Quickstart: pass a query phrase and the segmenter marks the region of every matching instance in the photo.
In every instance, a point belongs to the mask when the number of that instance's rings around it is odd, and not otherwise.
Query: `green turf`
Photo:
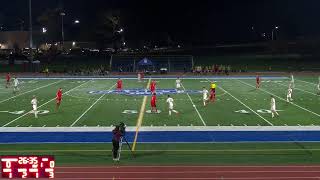
[[[190,144],[138,144],[134,159],[126,146],[123,147],[120,165],[269,165],[308,165],[320,163],[320,143],[234,143],[197,144],[197,143]],[[54,155],[58,166],[73,165],[73,166],[92,165],[113,165],[111,154],[111,144],[27,144],[19,145],[15,144],[13,145],[0,145],[0,155]]]
[[[142,126],[202,126],[205,124],[209,126],[270,126],[270,123],[279,126],[320,125],[320,96],[316,94],[316,85],[318,82],[318,77],[313,76],[296,77],[295,88],[293,94],[294,104],[287,103],[279,98],[285,99],[288,85],[290,79],[278,80],[271,80],[263,79],[261,90],[255,90],[255,79],[249,79],[242,80],[232,79],[222,79],[217,80],[217,101],[203,108],[201,94],[190,94],[191,101],[186,93],[180,94],[172,95],[175,101],[175,109],[179,111],[179,115],[168,116],[168,106],[166,102],[166,96],[162,95],[158,96],[158,109],[162,111],[160,114],[151,114],[145,113],[142,122]],[[33,95],[37,95],[39,102],[40,110],[49,110],[49,114],[40,114],[38,120],[31,114],[12,114],[5,112],[0,112],[0,126],[18,127],[29,126],[35,127],[78,126],[110,126],[123,120],[127,125],[132,126],[136,125],[139,114],[127,114],[121,113],[125,110],[135,110],[139,112],[143,101],[143,96],[131,96],[110,94],[102,95],[93,95],[88,93],[88,91],[95,90],[103,90],[114,89],[115,80],[24,80],[21,87],[21,91],[15,95],[12,92],[12,88],[5,88],[3,82],[1,86],[0,101],[0,111],[8,111],[12,112],[24,110],[26,112],[31,111],[31,106],[30,102]],[[193,80],[187,79],[182,81],[184,87],[188,90],[201,90],[203,86],[209,87],[209,82],[205,79],[201,79]],[[272,119],[270,113],[257,112],[257,110],[268,110],[270,107],[270,94],[276,95],[277,109],[280,110],[280,117]],[[124,79],[123,82],[125,89],[139,88],[144,89],[147,85],[147,81],[143,82]],[[64,95],[61,107],[57,112],[55,109],[55,93],[59,87],[62,87],[64,92],[71,91]],[[159,79],[157,84],[157,88],[166,89],[173,89],[175,86],[175,79]],[[146,110],[150,110],[150,97],[148,97],[146,103]],[[242,114],[234,111],[246,110],[249,114]],[[197,106],[193,107],[192,102]]]

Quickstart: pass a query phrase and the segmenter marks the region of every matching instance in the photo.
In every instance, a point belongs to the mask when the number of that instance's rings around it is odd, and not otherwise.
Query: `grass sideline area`
[[[70,166],[74,165],[81,166],[108,165],[245,165],[315,165],[320,163],[320,143],[211,143],[194,143],[190,144],[186,143],[180,144],[138,144],[135,154],[135,158],[133,158],[126,145],[124,144],[120,163],[113,163],[111,155],[111,144],[22,144],[0,145],[0,155],[55,155],[57,166]]]

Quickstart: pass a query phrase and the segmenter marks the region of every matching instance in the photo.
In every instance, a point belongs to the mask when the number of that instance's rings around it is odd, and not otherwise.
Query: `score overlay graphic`
[[[55,163],[54,156],[33,156],[29,155],[27,156],[1,156],[1,172],[3,178],[54,178],[54,173]]]

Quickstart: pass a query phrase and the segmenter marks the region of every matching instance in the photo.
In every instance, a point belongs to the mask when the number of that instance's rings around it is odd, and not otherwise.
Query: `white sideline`
[[[320,115],[312,111],[298,105],[292,102],[289,103],[299,108],[315,115],[319,117],[320,117]],[[278,98],[279,99],[284,101],[287,102],[286,99],[280,97],[270,92],[260,88],[260,90],[268,94],[273,95],[273,96]],[[253,85],[247,83],[240,80],[237,81],[241,81],[240,82],[247,85],[248,86],[255,88]]]
[[[292,88],[295,89],[296,89],[303,92],[317,96],[320,96],[320,95],[313,93],[309,91],[304,90],[296,87]],[[282,86],[287,87],[287,86],[277,82],[272,81],[275,83]]]
[[[206,126],[206,124],[201,115],[193,101],[188,92],[186,92],[186,93],[188,97],[191,102],[191,103],[196,111],[198,115],[204,126]],[[184,90],[185,92],[186,90],[182,83],[181,84],[181,85]]]
[[[90,107],[77,118],[70,126],[71,127],[72,127],[87,113],[98,101],[99,103],[99,100],[103,98],[106,94],[105,93],[99,97]],[[110,90],[117,84],[115,84],[111,86],[108,90]]]
[[[291,151],[306,151],[306,149],[298,148],[287,148],[289,149],[281,148],[273,148],[275,149],[270,148],[267,148],[263,149],[139,149],[135,151],[140,152],[160,152],[158,151],[165,152],[279,152],[286,151],[284,152]],[[0,153],[20,153],[33,152],[31,153],[40,152],[107,152],[111,150],[107,149],[53,149],[49,150],[47,149],[39,150],[32,149],[28,150],[0,150]],[[320,151],[320,149],[318,148],[310,148],[312,149],[308,149],[308,151]],[[124,152],[132,152],[129,150],[125,149]]]
[[[31,112],[33,111],[30,111],[26,113],[7,123],[1,127],[5,127],[18,120],[23,117],[27,115]],[[77,86],[71,89],[64,93],[62,94],[65,94],[74,90],[84,85],[85,84],[86,84],[92,81],[91,79],[90,81],[88,81]],[[37,108],[40,108],[45,105],[56,99],[57,98],[52,98],[52,99],[48,101],[45,103],[44,103]]]
[[[154,127],[147,126],[143,126],[138,130],[141,132],[146,132],[150,131],[154,132],[161,131],[191,131],[189,132],[195,131],[199,132],[204,131],[320,131],[320,126],[164,126],[152,126]],[[115,128],[108,126],[99,126],[101,127],[94,126],[90,127],[89,125],[85,127],[0,127],[0,132],[110,132]],[[128,126],[126,130],[129,132],[135,132],[137,126]]]
[[[17,95],[11,97],[0,101],[0,103],[1,103],[5,102],[9,100],[20,96],[34,91],[47,87],[51,85],[56,84],[64,80],[58,80],[60,81],[56,81],[52,83],[48,84],[44,86],[39,87],[35,89],[30,90]]]
[[[248,106],[242,102],[242,101],[235,97],[230,93],[221,87],[219,85],[218,88],[219,88],[228,94],[241,104],[251,111],[259,117],[269,124],[269,125],[274,126],[271,122],[266,119],[252,109]]]

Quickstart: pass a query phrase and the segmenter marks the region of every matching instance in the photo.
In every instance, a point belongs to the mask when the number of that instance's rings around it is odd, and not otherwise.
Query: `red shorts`
[[[61,102],[62,98],[56,98],[56,102],[59,103]]]
[[[151,107],[156,107],[156,103],[155,102],[151,102]]]
[[[117,89],[122,89],[122,86],[117,86]]]

